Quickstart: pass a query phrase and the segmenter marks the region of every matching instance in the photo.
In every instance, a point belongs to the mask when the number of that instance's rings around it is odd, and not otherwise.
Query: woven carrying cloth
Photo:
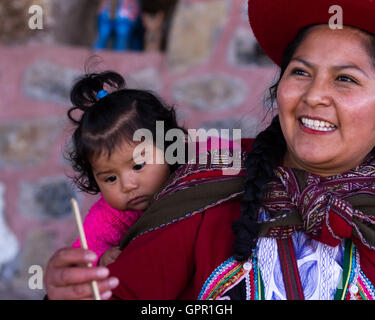
[[[375,156],[368,156],[362,164],[357,167],[342,174],[327,177],[323,177],[300,170],[282,167],[277,167],[274,171],[277,179],[269,183],[258,218],[261,224],[261,236],[280,238],[290,237],[294,231],[304,231],[320,241],[333,246],[337,245],[345,238],[352,238],[360,241],[370,249],[375,249]]]

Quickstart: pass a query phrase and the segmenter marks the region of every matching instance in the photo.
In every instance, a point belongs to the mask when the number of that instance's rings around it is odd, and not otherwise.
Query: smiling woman
[[[337,1],[344,11],[344,28],[332,30],[327,23],[329,6],[324,0],[311,2],[292,1],[278,0],[250,0],[249,5],[249,17],[254,33],[263,49],[281,68],[279,80],[270,89],[270,105],[277,105],[278,115],[267,130],[257,136],[247,161],[247,178],[240,219],[233,224],[236,237],[233,257],[217,268],[207,280],[200,294],[202,299],[374,299],[375,265],[375,219],[373,214],[375,206],[375,162],[373,150],[375,145],[375,28],[372,22],[375,16],[375,4],[369,0],[359,2],[348,0]],[[351,257],[355,257],[355,267],[351,263]]]

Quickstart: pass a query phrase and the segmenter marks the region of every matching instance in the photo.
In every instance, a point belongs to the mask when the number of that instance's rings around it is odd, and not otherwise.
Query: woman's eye
[[[341,75],[337,77],[337,80],[344,82],[348,82],[357,83],[357,81],[356,81],[352,78],[348,76],[344,75]]]
[[[107,178],[106,177],[105,182],[112,182],[116,181],[116,176],[111,176]]]
[[[293,69],[291,73],[295,75],[301,75],[303,76],[308,75],[307,72],[304,71],[300,69]]]
[[[145,162],[141,164],[136,164],[133,168],[133,170],[137,170],[136,171],[140,170],[144,167],[146,163]]]

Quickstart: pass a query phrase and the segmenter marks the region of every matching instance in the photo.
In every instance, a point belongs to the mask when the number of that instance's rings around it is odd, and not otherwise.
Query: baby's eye
[[[116,181],[117,177],[116,179],[116,176],[111,176],[107,178],[106,177],[105,182],[109,182],[110,183]]]
[[[140,170],[144,167],[146,163],[145,162],[141,164],[136,164],[133,168],[133,170],[137,170],[136,171]]]

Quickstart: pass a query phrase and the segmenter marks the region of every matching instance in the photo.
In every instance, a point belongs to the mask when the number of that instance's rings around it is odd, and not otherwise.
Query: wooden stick
[[[76,199],[72,198],[71,203],[76,222],[77,225],[80,238],[81,245],[83,249],[88,249],[88,247],[83,227],[80,213],[78,205]],[[101,300],[98,288],[97,283],[96,281],[92,281],[91,284],[92,289],[95,300]],[[92,267],[92,263],[88,263],[88,267]]]

